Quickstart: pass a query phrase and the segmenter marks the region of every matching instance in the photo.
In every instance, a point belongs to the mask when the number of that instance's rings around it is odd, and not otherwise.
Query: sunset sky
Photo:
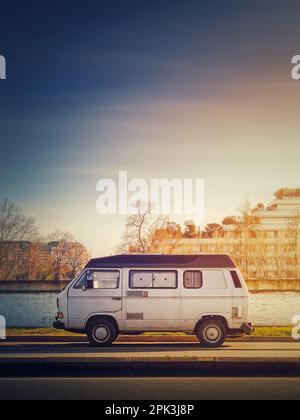
[[[149,178],[204,178],[206,185],[205,209],[207,222],[220,222],[224,216],[236,213],[241,201],[248,195],[254,203],[271,201],[273,192],[280,187],[300,187],[299,166],[300,142],[300,82],[291,79],[291,58],[300,52],[300,2],[296,0],[208,1],[147,0],[37,1],[11,1],[1,4],[0,29],[0,53],[7,59],[7,81],[0,81],[0,198],[9,198],[24,208],[27,214],[35,216],[44,235],[57,228],[70,231],[96,255],[110,254],[119,240],[124,223],[124,216],[104,217],[96,214],[96,184],[99,178],[116,178],[120,170],[127,170],[130,177]]]

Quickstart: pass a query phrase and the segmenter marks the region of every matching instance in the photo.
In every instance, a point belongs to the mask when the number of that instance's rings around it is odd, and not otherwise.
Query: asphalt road
[[[0,400],[24,400],[95,399],[112,401],[119,400],[213,400],[218,399],[227,400],[264,399],[279,400],[300,400],[300,343],[226,343],[222,348],[209,350],[204,348],[198,343],[118,343],[108,348],[98,349],[83,343],[15,343],[1,342],[0,347]]]
[[[162,377],[152,378],[119,378],[10,378],[0,378],[0,400],[105,400],[109,401],[126,400],[135,400],[137,405],[138,400],[153,400],[157,401],[166,400],[178,401],[185,400],[300,400],[300,378],[234,378],[188,378],[166,378]]]

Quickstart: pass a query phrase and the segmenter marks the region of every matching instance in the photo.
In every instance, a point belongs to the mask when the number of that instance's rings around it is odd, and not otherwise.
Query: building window
[[[184,287],[187,289],[198,289],[202,288],[203,283],[202,278],[202,272],[200,271],[186,271],[184,274]]]

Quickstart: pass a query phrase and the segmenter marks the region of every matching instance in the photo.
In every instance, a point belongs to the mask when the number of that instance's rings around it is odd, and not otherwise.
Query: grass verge
[[[7,336],[73,336],[77,334],[69,333],[61,330],[49,329],[7,329]],[[291,337],[292,331],[292,327],[257,327],[254,336],[259,337]],[[148,333],[145,335],[170,335],[174,336],[175,335],[182,336],[185,334],[179,333]]]
[[[76,334],[69,333],[65,331],[48,328],[44,328],[28,329],[21,328],[19,329],[7,329],[7,335],[8,337],[13,336],[75,336]]]

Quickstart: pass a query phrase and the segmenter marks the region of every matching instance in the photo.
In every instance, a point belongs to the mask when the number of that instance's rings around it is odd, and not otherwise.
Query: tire
[[[201,322],[197,329],[196,334],[199,340],[205,347],[210,348],[214,348],[221,347],[224,343],[226,341],[227,335],[226,329],[222,322],[217,320],[211,319],[213,320],[208,320]]]
[[[87,335],[91,345],[97,347],[106,347],[111,345],[117,338],[119,334],[118,331],[113,322],[105,319],[98,319],[91,322],[88,326],[87,331]]]

